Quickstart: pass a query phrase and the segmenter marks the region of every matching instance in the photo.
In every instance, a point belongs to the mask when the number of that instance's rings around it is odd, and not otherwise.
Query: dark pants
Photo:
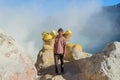
[[[58,66],[59,59],[60,59],[61,65],[61,72],[64,72],[64,54],[56,54],[58,53],[54,54],[55,67],[55,72],[58,73],[59,73]]]

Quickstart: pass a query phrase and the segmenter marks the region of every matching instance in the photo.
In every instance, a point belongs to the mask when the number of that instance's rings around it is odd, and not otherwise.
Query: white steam
[[[41,39],[41,32],[46,31],[56,30],[61,27],[65,30],[69,29],[73,31],[72,39],[69,41],[73,43],[78,43],[83,45],[84,50],[86,50],[92,52],[94,51],[91,51],[96,49],[94,48],[96,48],[106,40],[103,39],[107,36],[108,37],[112,36],[110,35],[113,27],[112,26],[110,23],[111,23],[106,17],[102,18],[101,18],[102,16],[101,15],[99,16],[100,20],[99,19],[93,20],[94,16],[92,15],[94,15],[101,12],[101,3],[96,0],[92,0],[94,1],[88,1],[84,3],[79,5],[75,5],[75,3],[69,3],[64,9],[54,13],[54,12],[50,15],[48,17],[49,12],[47,13],[43,11],[42,7],[35,5],[35,3],[28,6],[11,7],[7,6],[0,6],[0,12],[1,10],[0,17],[0,28],[4,29],[6,31],[10,34],[19,42],[26,47],[26,48],[29,52],[35,56],[36,56],[39,50],[40,50],[43,43]],[[103,29],[102,25],[105,24],[104,28]],[[94,23],[94,25],[92,24],[90,23]],[[101,21],[101,24],[98,24],[100,23]],[[101,25],[101,28],[100,26]]]

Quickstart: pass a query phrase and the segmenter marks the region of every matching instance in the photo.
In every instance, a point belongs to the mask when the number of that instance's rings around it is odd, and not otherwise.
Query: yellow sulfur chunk
[[[43,40],[48,40],[52,39],[52,35],[51,35],[48,33],[47,33],[43,35]]]
[[[73,33],[69,30],[68,30],[63,34],[66,35],[71,35]]]
[[[51,33],[50,33],[53,38],[56,36],[56,31],[54,30],[53,29]]]

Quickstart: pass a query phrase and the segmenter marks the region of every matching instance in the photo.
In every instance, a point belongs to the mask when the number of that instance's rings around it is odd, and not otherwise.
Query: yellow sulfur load
[[[79,59],[83,56],[82,51],[82,46],[79,44],[73,44],[70,43],[66,44],[66,49],[65,58],[64,56],[65,60],[71,61],[74,60],[78,60]]]
[[[63,35],[66,39],[68,42],[70,40],[72,33],[70,30],[69,30],[65,31],[65,33]]]
[[[48,40],[52,39],[52,35],[48,34],[45,34],[44,36],[44,40]]]
[[[73,47],[74,44],[68,43],[70,44],[66,44],[66,47]]]
[[[76,44],[72,47],[75,48],[79,49],[79,51],[82,51],[82,46],[80,44]]]
[[[52,35],[48,34],[50,33],[43,32],[42,34],[42,38],[43,40],[47,40],[52,39]]]
[[[50,32],[52,33],[44,32],[42,34],[42,39],[46,41],[47,40],[53,39],[56,35],[56,31],[54,30],[52,31]]]
[[[52,39],[54,39],[56,36],[57,35],[55,30],[52,30],[51,33],[45,32],[42,33],[42,39],[45,41]],[[67,41],[70,40],[72,33],[70,30],[69,30],[65,31],[66,32],[62,35],[66,38]]]
[[[51,30],[53,31],[49,34],[51,34],[54,39],[56,35],[56,31],[55,30]]]
[[[70,44],[66,44],[66,48],[71,48],[69,47],[74,48],[76,48],[80,50],[78,51],[82,51],[82,46],[79,44],[72,44],[68,43]]]
[[[92,56],[92,54],[85,52],[83,52],[83,49],[81,45],[79,44],[73,44],[69,43],[67,44],[66,45],[66,51],[64,59],[68,61],[71,61],[80,59]]]
[[[66,35],[71,35],[73,33],[69,30],[68,30],[63,34]]]

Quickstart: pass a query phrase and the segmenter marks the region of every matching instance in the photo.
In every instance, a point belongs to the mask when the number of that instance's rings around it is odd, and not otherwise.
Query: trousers
[[[60,58],[61,65],[60,63],[61,68],[61,72],[64,72],[64,54],[59,54],[55,53],[54,55],[55,67],[55,72],[58,73],[59,73],[59,71],[58,64]]]

